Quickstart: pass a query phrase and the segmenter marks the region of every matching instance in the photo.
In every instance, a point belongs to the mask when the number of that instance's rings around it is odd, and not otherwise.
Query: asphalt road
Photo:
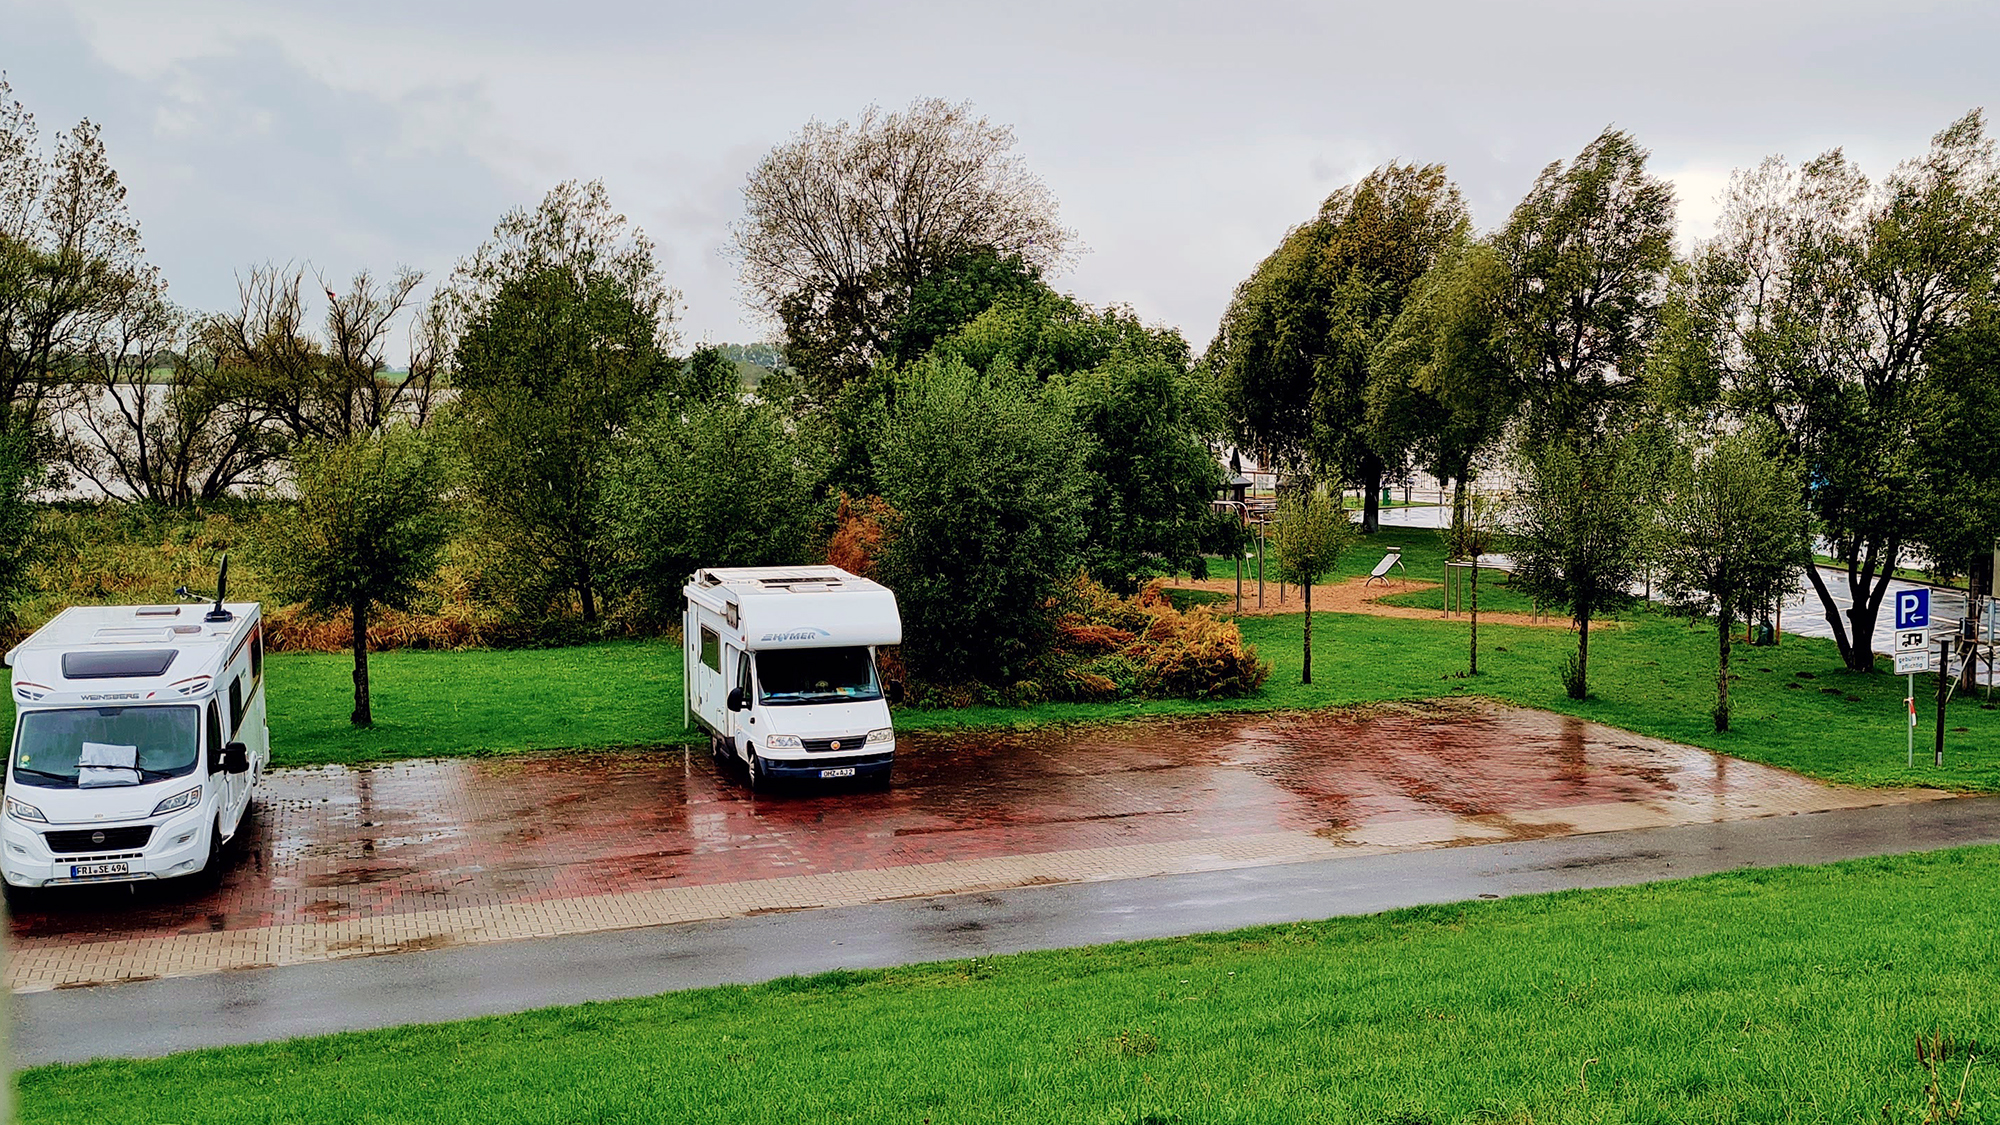
[[[1039,887],[727,920],[23,995],[11,998],[17,1066],[113,1056],[152,1056],[194,1048],[470,1017],[843,968],[864,968],[1177,935],[1381,911],[1404,906],[1628,884],[1749,867],[1822,862],[2000,840],[2000,797],[1966,799],[1443,849],[1200,874]]]

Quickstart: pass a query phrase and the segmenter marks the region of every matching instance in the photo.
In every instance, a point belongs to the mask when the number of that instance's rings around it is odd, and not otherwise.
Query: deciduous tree
[[[1753,428],[1697,440],[1677,450],[1660,508],[1656,512],[1664,591],[1683,611],[1716,617],[1719,637],[1716,702],[1712,712],[1716,732],[1730,729],[1729,668],[1733,626],[1739,615],[1752,613],[1796,587],[1800,571],[1810,564],[1810,525],[1800,501],[1801,483],[1796,469],[1776,451],[1769,437]]]
[[[584,623],[596,623],[604,576],[612,564],[601,493],[609,448],[633,414],[652,394],[679,381],[679,367],[669,356],[673,294],[660,279],[650,242],[611,208],[601,183],[558,185],[534,211],[510,211],[474,257],[460,264],[440,302],[455,335],[450,374],[459,396],[453,408],[466,488],[474,519],[515,579],[513,593],[522,610],[539,613],[559,594],[575,593]]]
[[[825,394],[863,372],[878,359],[896,353],[905,361],[920,353],[922,334],[937,334],[931,313],[954,302],[950,286],[928,286],[939,275],[956,271],[978,290],[977,262],[1018,263],[1021,270],[1041,271],[1063,260],[1075,235],[1060,226],[1055,199],[1015,153],[1013,131],[974,115],[970,105],[923,98],[901,112],[869,107],[855,123],[813,121],[762,159],[744,188],[746,212],[734,235],[742,279],[757,305],[784,325],[788,361]]]
[[[1328,197],[1314,219],[1292,230],[1281,244],[1238,289],[1206,358],[1219,375],[1229,419],[1239,444],[1261,451],[1266,464],[1359,485],[1365,491],[1362,530],[1372,533],[1378,525],[1380,486],[1386,471],[1402,460],[1404,449],[1390,443],[1396,432],[1369,424],[1370,357],[1403,308],[1416,284],[1444,251],[1463,236],[1469,222],[1464,202],[1441,165],[1390,164]]]
[[[372,726],[367,633],[372,606],[406,609],[424,581],[434,573],[448,534],[448,515],[441,496],[439,463],[426,434],[400,423],[375,434],[302,444],[292,464],[296,501],[276,515],[264,566],[279,589],[319,613],[348,612],[352,623],[354,706],[349,720],[356,726]]]
[[[1568,697],[1581,700],[1587,696],[1590,626],[1600,613],[1630,605],[1639,562],[1640,538],[1646,510],[1643,504],[1654,468],[1636,441],[1627,436],[1601,439],[1589,446],[1558,438],[1524,448],[1515,471],[1518,487],[1507,516],[1508,546],[1517,566],[1512,583],[1543,602],[1567,606],[1578,631],[1578,649],[1563,674]]]
[[[1688,399],[1718,401],[1744,416],[1764,419],[1779,433],[1804,474],[1804,500],[1846,571],[1846,599],[1837,599],[1818,567],[1806,570],[1849,669],[1873,670],[1872,635],[1891,574],[1914,547],[1957,554],[1960,464],[1944,442],[1926,440],[1958,395],[1977,388],[1939,379],[1938,356],[1992,305],[2000,254],[2000,169],[1981,114],[1975,110],[1936,134],[1929,151],[1874,185],[1837,149],[1794,169],[1776,157],[1734,177],[1716,239],[1704,247],[1687,270],[1674,310],[1685,323],[1667,336],[1674,349],[1660,359],[1670,385]]]
[[[1563,434],[1588,445],[1614,432],[1620,408],[1635,398],[1673,254],[1675,207],[1671,184],[1645,172],[1648,153],[1624,132],[1608,128],[1569,162],[1548,164],[1493,242],[1510,279],[1501,324],[1514,354],[1510,364],[1525,382],[1528,437],[1537,444]]]
[[[1008,684],[1047,648],[1056,617],[1056,594],[1082,561],[1085,444],[1066,405],[1039,383],[1002,364],[984,375],[955,360],[930,358],[910,369],[900,381],[876,457],[883,497],[897,512],[877,573],[899,595],[905,628],[903,652],[911,670],[930,682]]]
[[[1322,496],[1312,490],[1293,493],[1283,500],[1266,534],[1280,580],[1299,584],[1304,590],[1303,684],[1311,684],[1311,587],[1333,571],[1341,555],[1356,541],[1359,531],[1340,499]]]

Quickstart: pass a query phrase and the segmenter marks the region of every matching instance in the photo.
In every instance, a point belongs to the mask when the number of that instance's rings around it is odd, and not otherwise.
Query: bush
[[[1031,682],[1039,689],[1046,682],[1057,697],[1087,702],[1133,697],[1203,699],[1249,695],[1260,688],[1271,670],[1243,640],[1235,622],[1221,620],[1205,607],[1185,613],[1174,608],[1157,580],[1129,599],[1119,597],[1087,577],[1078,576],[1067,593],[1067,610],[1058,623],[1056,644],[1044,659],[1045,671]]]

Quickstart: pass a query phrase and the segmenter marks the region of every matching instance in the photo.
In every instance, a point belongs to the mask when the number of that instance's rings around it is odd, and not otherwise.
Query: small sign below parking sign
[[[1929,624],[1930,590],[1927,586],[1908,589],[1901,589],[1894,592],[1895,604],[1895,627],[1898,631],[1926,628]]]
[[[1929,671],[1929,652],[1921,649],[1914,652],[1900,651],[1895,654],[1895,674],[1911,674]]]

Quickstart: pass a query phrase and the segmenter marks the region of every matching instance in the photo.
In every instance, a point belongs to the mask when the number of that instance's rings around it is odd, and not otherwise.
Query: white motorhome
[[[221,848],[238,830],[256,784],[269,763],[260,607],[255,603],[213,605],[71,607],[7,654],[16,720],[4,777],[4,815],[0,815],[0,873],[9,889],[157,879],[198,874],[215,864]]]
[[[901,622],[893,592],[877,583],[830,565],[762,568],[713,568],[696,571],[685,587],[685,721],[706,729],[716,760],[740,759],[754,789],[777,779],[886,778],[892,769],[895,744],[888,703],[900,693],[900,682],[884,688],[875,658],[877,646],[901,644]]]

